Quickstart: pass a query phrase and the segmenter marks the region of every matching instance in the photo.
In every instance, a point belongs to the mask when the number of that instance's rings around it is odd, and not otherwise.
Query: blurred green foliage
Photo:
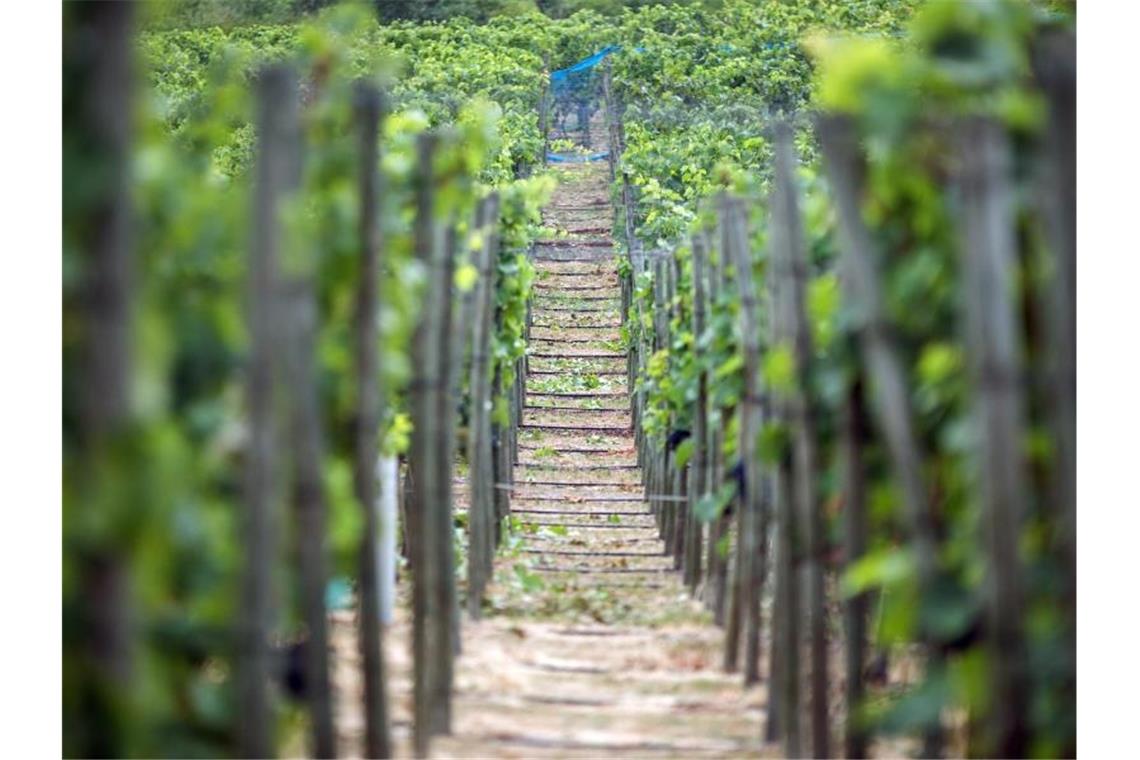
[[[961,342],[959,248],[948,183],[953,134],[945,125],[965,115],[984,114],[1004,121],[1014,139],[1019,228],[1038,231],[1022,236],[1021,303],[1032,303],[1032,274],[1046,269],[1030,168],[1039,155],[1044,106],[1028,71],[1031,46],[1042,30],[1072,25],[1072,5],[1001,0],[970,2],[728,2],[715,16],[700,8],[650,8],[617,38],[628,47],[613,60],[615,88],[624,105],[626,147],[620,167],[637,187],[636,229],[645,246],[672,249],[680,275],[677,288],[681,317],[670,324],[672,345],[655,353],[639,383],[648,395],[642,426],[653,439],[690,426],[699,370],[710,372],[712,416],[728,429],[737,413],[739,352],[734,316],[740,304],[732,292],[711,301],[703,334],[692,334],[691,234],[706,235],[713,266],[721,254],[716,224],[718,194],[727,189],[750,199],[755,285],[765,291],[767,203],[771,156],[766,128],[774,116],[793,117],[818,108],[853,114],[870,159],[864,215],[887,256],[881,264],[890,328],[910,369],[910,388],[926,459],[923,465],[938,514],[938,584],[920,599],[902,506],[880,441],[870,448],[870,552],[842,578],[847,593],[875,592],[875,645],[903,652],[926,633],[952,649],[945,671],[930,671],[916,686],[900,693],[875,695],[857,712],[876,731],[918,734],[948,709],[985,714],[987,653],[977,635],[986,588],[971,403]],[[836,436],[848,379],[857,366],[850,316],[838,287],[834,215],[812,135],[800,119],[795,143],[803,165],[797,180],[810,262],[806,304],[816,351],[810,367],[797,367],[789,347],[766,343],[762,371],[773,393],[805,387],[816,405],[819,443],[826,455],[824,504],[841,499]],[[1031,583],[1029,640],[1034,706],[1029,720],[1033,754],[1048,756],[1071,751],[1075,737],[1073,634],[1061,608],[1067,582],[1057,548],[1057,524],[1036,490],[1024,536],[1024,565]],[[652,307],[653,275],[648,271],[637,278],[626,341],[653,334],[652,320],[635,316]],[[1026,433],[1028,452],[1048,468],[1050,448],[1044,409],[1035,406]],[[773,464],[787,451],[787,431],[770,422],[760,433],[760,457]],[[700,505],[707,520],[718,515],[716,493]],[[1032,371],[1043,360],[1027,342],[1027,365]],[[827,535],[841,536],[840,521],[832,511]]]
[[[65,753],[84,755],[95,745],[130,756],[215,756],[229,754],[239,716],[235,710],[233,629],[243,552],[238,540],[245,429],[244,367],[249,347],[244,313],[254,140],[252,84],[261,65],[289,61],[301,75],[303,170],[301,187],[285,206],[281,269],[314,278],[320,315],[316,375],[325,422],[329,547],[335,574],[354,576],[363,520],[353,492],[351,463],[355,406],[351,325],[359,257],[359,171],[351,89],[362,78],[386,87],[390,113],[381,127],[382,294],[380,384],[387,398],[382,446],[391,454],[407,448],[410,420],[403,411],[410,341],[424,296],[424,272],[413,256],[415,136],[428,128],[440,130],[441,146],[435,158],[436,215],[457,224],[465,257],[470,248],[476,200],[493,189],[502,193],[497,306],[502,313],[494,356],[507,372],[525,349],[522,332],[533,273],[523,251],[539,230],[539,210],[554,185],[546,176],[515,179],[537,163],[541,146],[536,113],[543,75],[537,56],[503,57],[493,30],[480,45],[427,32],[421,42],[411,24],[383,32],[368,9],[350,6],[327,10],[307,24],[142,32],[138,40],[139,87],[130,180],[133,203],[134,425],[109,493],[86,490],[75,464],[85,455],[72,410],[81,382],[69,337],[81,328],[75,297],[84,282],[85,210],[98,200],[97,167],[79,151],[84,135],[65,132],[65,477],[64,523]],[[87,546],[118,556],[127,569],[133,673],[128,691],[87,698],[80,661],[70,656],[85,633],[80,577]],[[294,530],[281,503],[281,549],[277,582],[283,615],[277,633],[285,641],[299,632]],[[65,71],[65,96],[83,83],[81,72]],[[415,48],[417,66],[400,68],[400,55]]]

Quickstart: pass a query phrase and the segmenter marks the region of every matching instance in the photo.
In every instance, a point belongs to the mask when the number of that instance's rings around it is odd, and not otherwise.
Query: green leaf
[[[695,443],[691,437],[681,442],[676,448],[674,453],[675,463],[678,468],[684,468],[691,458],[693,453]]]
[[[711,522],[719,518],[736,494],[736,485],[733,481],[724,484],[715,492],[704,495],[696,504],[694,513],[698,520],[705,523]]]
[[[875,587],[891,587],[913,578],[916,566],[912,551],[908,548],[888,548],[880,551],[868,553],[850,565],[841,579],[841,591],[848,597],[861,593]]]
[[[769,421],[764,424],[759,433],[757,443],[759,456],[762,462],[771,466],[777,465],[785,459],[788,453],[790,444],[790,435],[786,426],[779,422]]]
[[[836,327],[836,318],[840,304],[840,291],[838,275],[828,272],[811,281],[807,289],[807,310],[811,323],[813,340],[817,348],[826,349],[834,339]]]
[[[731,376],[742,370],[744,363],[744,358],[742,353],[733,353],[715,369],[714,378],[720,380]]]
[[[461,292],[465,293],[470,291],[474,286],[478,279],[478,271],[476,267],[469,263],[465,263],[457,268],[454,275],[454,282],[457,289]]]
[[[391,456],[406,452],[410,444],[410,438],[413,428],[412,420],[407,413],[401,412],[394,415],[387,429],[384,434],[381,449],[384,454]]]
[[[731,533],[726,531],[720,538],[717,543],[716,548],[717,555],[722,559],[726,559],[729,555],[731,544]]]
[[[516,563],[513,568],[516,576],[523,590],[528,593],[532,593],[540,591],[545,587],[543,580],[537,573],[531,572],[529,568],[523,563]]]
[[[961,370],[963,363],[962,351],[959,347],[945,342],[933,342],[924,346],[917,365],[919,379],[924,383],[931,384],[936,384],[946,381],[952,374]]]
[[[765,381],[773,390],[784,393],[792,392],[796,386],[796,368],[794,356],[790,347],[786,344],[779,344],[771,349],[765,356],[763,361],[762,372]]]

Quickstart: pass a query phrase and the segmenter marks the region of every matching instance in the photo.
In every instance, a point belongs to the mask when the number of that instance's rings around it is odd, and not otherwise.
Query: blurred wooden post
[[[653,313],[654,333],[654,352],[668,349],[668,313],[666,307],[667,277],[665,259],[657,255],[653,260],[654,276],[654,309]],[[662,503],[659,497],[663,492],[664,467],[666,444],[668,430],[664,436],[653,443],[653,454],[650,461],[650,468],[646,486],[650,509],[654,515],[659,537],[663,536],[664,530],[663,517],[661,509]]]
[[[283,201],[299,184],[299,138],[297,78],[288,66],[274,65],[262,70],[257,81],[257,156],[249,286],[250,352],[247,391],[249,414],[249,439],[246,472],[243,536],[246,558],[241,597],[239,679],[240,711],[239,754],[264,758],[276,754],[274,708],[269,689],[275,666],[269,640],[275,618],[274,565],[279,528],[277,427],[275,412],[281,349],[278,259],[282,233],[280,215]]]
[[[864,444],[869,436],[863,398],[863,379],[857,369],[855,376],[849,385],[843,415],[840,448],[843,481],[845,556],[845,567],[849,568],[863,557],[867,548],[867,529],[864,458]],[[863,702],[864,692],[863,674],[867,641],[867,593],[859,593],[848,598],[844,607],[844,622],[846,637],[846,719],[844,739],[844,753],[846,758],[864,758],[868,750],[868,735],[856,715]]]
[[[368,757],[388,757],[391,753],[383,651],[378,546],[380,529],[376,507],[378,443],[382,405],[378,334],[381,230],[380,221],[379,124],[383,116],[382,96],[378,89],[362,82],[355,89],[360,175],[360,204],[359,232],[361,249],[360,270],[356,293],[355,336],[357,407],[354,454],[354,481],[356,497],[365,519],[360,551],[359,636],[363,674],[365,723],[365,752]]]
[[[421,134],[417,141],[416,204],[414,239],[415,254],[427,272],[420,319],[413,343],[413,375],[409,396],[414,419],[409,462],[413,481],[412,500],[407,509],[412,586],[413,694],[413,751],[417,757],[427,757],[433,731],[436,659],[440,655],[435,634],[441,615],[437,608],[435,590],[439,582],[439,570],[434,552],[439,543],[436,534],[439,526],[434,514],[440,503],[438,488],[440,426],[434,386],[440,384],[441,346],[438,340],[442,316],[439,306],[442,294],[433,291],[437,286],[444,255],[439,226],[435,220],[434,155],[439,138],[431,132]]]
[[[1076,507],[1076,385],[1077,381],[1076,340],[1076,49],[1074,33],[1059,31],[1041,36],[1034,52],[1033,67],[1049,105],[1049,117],[1040,165],[1038,190],[1053,266],[1044,319],[1050,352],[1048,395],[1055,454],[1051,468],[1050,509],[1057,524],[1056,543],[1063,575],[1068,652],[1067,707],[1075,716],[1077,603],[1076,564],[1077,532]],[[1076,756],[1075,733],[1073,741],[1060,754]]]
[[[490,419],[491,405],[490,369],[491,333],[494,304],[495,283],[493,261],[497,255],[495,233],[498,220],[498,195],[492,194],[480,202],[478,227],[484,237],[478,252],[477,266],[479,275],[475,288],[474,329],[470,383],[471,411],[468,444],[469,478],[470,483],[468,583],[468,611],[473,619],[479,619],[486,585],[492,573],[495,514],[494,470],[492,460]]]
[[[510,512],[510,491],[503,487],[513,481],[513,473],[509,460],[509,423],[503,424],[492,415],[492,458],[494,470],[495,520],[494,531],[496,548],[501,544],[504,523]],[[501,365],[496,361],[493,372],[492,387],[492,410],[503,396],[503,374]],[[496,330],[500,327],[498,314],[496,320]],[[494,265],[497,269],[497,257]]]
[[[539,128],[543,142],[541,163],[545,168],[549,149],[550,114],[552,94],[550,88],[550,69],[549,54],[543,54],[543,70],[545,78],[539,101]]]
[[[670,454],[668,446],[668,438],[673,433],[675,419],[671,415],[665,438],[661,441],[660,466],[655,492],[658,497],[656,509],[660,539],[667,540],[669,525],[668,518],[671,506],[667,496],[671,479],[670,474]],[[662,339],[663,347],[671,350],[672,342],[671,326],[673,291],[673,273],[671,256],[662,258]]]
[[[65,6],[65,65],[74,61],[79,82],[69,81],[65,88],[64,112],[65,132],[83,137],[79,161],[64,160],[64,183],[97,181],[75,215],[64,214],[65,235],[71,237],[71,227],[83,235],[75,240],[82,277],[75,294],[76,324],[81,327],[76,346],[77,376],[83,379],[76,398],[79,459],[72,465],[65,461],[65,494],[74,474],[75,496],[65,495],[64,530],[69,537],[77,516],[71,510],[107,509],[116,480],[116,459],[131,428],[133,299],[132,207],[130,194],[134,71],[134,5],[127,3],[95,2]],[[63,753],[84,756],[115,756],[129,753],[130,694],[136,631],[132,621],[129,548],[104,543],[75,557],[80,575],[75,626],[78,662],[73,664],[65,657],[65,678],[76,678],[80,694],[70,694],[89,710],[81,725],[65,728]],[[64,641],[73,635],[71,623],[65,618]],[[257,627],[254,636],[261,631],[261,620],[243,621]]]
[[[755,441],[763,424],[763,390],[760,357],[761,347],[760,316],[757,291],[753,279],[747,213],[742,201],[738,199],[733,204],[730,225],[729,260],[734,266],[740,301],[740,331],[744,361],[745,389],[741,404],[739,427],[739,453],[744,472],[745,493],[741,497],[741,508],[746,518],[741,524],[738,540],[741,544],[742,607],[744,634],[744,683],[750,685],[759,682],[759,667],[761,624],[761,602],[767,566],[767,510],[764,500],[763,477]]]
[[[914,429],[905,369],[890,336],[879,270],[879,254],[862,216],[861,203],[864,169],[854,124],[848,116],[825,115],[817,121],[817,130],[837,211],[843,287],[868,378],[875,389],[873,411],[879,422],[906,509],[921,595],[933,587],[937,572],[937,544],[934,519],[922,473],[923,452]],[[941,755],[941,726],[933,725],[925,733],[922,755],[929,758]],[[930,667],[939,667],[943,657],[937,645],[924,632],[919,634],[924,642]]]
[[[708,491],[709,456],[708,451],[708,381],[707,372],[701,371],[698,378],[698,395],[694,411],[692,465],[690,469],[690,513],[692,517],[688,531],[689,548],[686,554],[688,559],[684,566],[684,579],[691,592],[695,594],[700,583],[702,574],[701,557],[703,525],[697,517],[697,506]],[[692,237],[693,289],[694,306],[693,323],[694,344],[698,345],[705,328],[706,310],[706,280],[705,273],[707,250],[703,235],[699,233]]]
[[[973,403],[978,429],[977,451],[982,500],[985,516],[989,565],[989,614],[991,718],[990,750],[1000,756],[1017,757],[1025,755],[1028,738],[1028,688],[1022,626],[1024,608],[1019,549],[1022,522],[1027,512],[1025,464],[1022,452],[1024,408],[1016,317],[1015,284],[1016,242],[1011,150],[1003,126],[995,121],[979,118],[967,121],[960,133],[958,182],[960,187],[964,309],[968,369],[974,390]]]
[[[732,564],[728,596],[723,667],[727,673],[735,672],[738,667],[741,635],[744,622],[745,597],[754,549],[748,536],[752,523],[748,502],[748,491],[755,486],[748,483],[746,472],[749,454],[754,448],[754,442],[747,439],[746,431],[754,429],[745,420],[750,411],[746,397],[749,378],[745,377],[746,390],[737,407],[739,433],[737,451],[741,475],[737,483],[744,483],[737,496],[735,555]],[[737,248],[747,241],[738,232],[737,227],[744,224],[742,210],[735,200],[724,194],[720,200],[718,211],[722,230],[722,268],[733,267],[738,291],[742,293],[740,281],[751,276],[750,262],[742,269],[741,258],[747,260],[747,254],[741,255]],[[741,317],[743,321],[744,305],[741,305]]]
[[[281,274],[282,320],[286,333],[283,345],[286,362],[286,384],[289,395],[293,475],[293,501],[298,529],[296,538],[299,550],[302,614],[308,634],[307,645],[304,650],[306,693],[313,735],[312,751],[316,757],[335,757],[336,748],[329,667],[329,643],[325,598],[327,582],[326,541],[326,500],[324,490],[324,448],[321,410],[316,375],[316,341],[319,327],[314,288],[314,271],[306,261]],[[366,502],[363,508],[371,512],[371,502]]]
[[[662,536],[666,555],[671,554],[676,526],[675,515],[678,505],[675,499],[676,495],[673,491],[676,467],[675,456],[676,447],[670,447],[666,444],[664,454],[664,476],[660,484],[661,492],[665,497],[662,502]],[[675,256],[671,252],[665,262],[666,280],[666,301],[668,306],[666,324],[670,326],[666,344],[672,345],[671,325],[678,313],[676,294],[677,280]],[[676,434],[680,423],[675,412],[670,415],[669,436]]]
[[[627,250],[632,255],[640,250],[636,243],[635,207],[634,192],[628,171],[622,169],[622,201],[624,234]]]
[[[427,306],[439,312],[435,321],[435,340],[439,346],[437,367],[434,375],[439,379],[429,389],[435,407],[432,435],[437,452],[428,506],[430,517],[436,523],[431,534],[435,542],[428,550],[436,566],[433,589],[434,601],[432,606],[439,618],[431,625],[431,649],[436,660],[432,671],[432,734],[450,733],[451,713],[451,687],[453,679],[453,658],[458,646],[458,611],[454,562],[454,526],[452,489],[455,449],[455,422],[458,412],[455,389],[454,344],[457,340],[457,331],[453,316],[455,309],[454,273],[458,241],[454,221],[449,221],[444,230],[441,261],[432,273],[434,279],[429,284],[432,300]]]
[[[617,144],[617,115],[613,105],[612,82],[612,59],[607,57],[604,62],[602,78],[602,88],[608,139],[608,148],[607,155],[610,180],[611,184],[616,180],[616,168],[619,148]]]
[[[660,335],[658,331],[659,322],[659,304],[660,272],[656,260],[651,263],[646,260],[646,267],[652,274],[652,287],[651,302],[647,305],[649,321],[652,327],[644,346],[647,359],[656,351],[660,341]],[[644,493],[647,499],[652,494],[653,482],[657,460],[657,452],[654,440],[647,436],[643,436],[643,452],[639,463],[642,469],[642,482]]]
[[[627,352],[626,369],[626,387],[630,402],[631,410],[631,431],[633,435],[635,445],[639,450],[641,445],[639,431],[639,411],[635,402],[635,385],[637,377],[638,345],[632,339]],[[631,273],[627,275],[619,275],[622,294],[622,302],[621,325],[632,333],[634,327],[630,324],[633,301],[633,286],[638,271],[638,260],[632,256],[632,252],[628,252]]]
[[[636,381],[643,376],[646,369],[648,348],[642,327],[645,306],[640,299],[636,303],[637,335],[636,352],[630,380],[632,384],[626,388],[632,396],[634,433],[637,446],[638,465],[645,470],[647,458],[647,448],[645,435],[642,425],[646,394],[644,387]],[[631,253],[633,268],[633,283],[632,287],[636,288],[636,283],[647,269],[645,255],[639,250]]]
[[[327,583],[326,540],[326,503],[323,472],[324,450],[320,403],[315,374],[315,345],[318,319],[311,272],[283,275],[283,323],[289,334],[284,346],[287,359],[286,383],[289,391],[293,477],[292,497],[297,527],[296,540],[299,552],[302,615],[308,635],[305,651],[306,699],[310,713],[313,752],[316,757],[334,757],[336,753],[328,654],[329,645],[325,596]]]
[[[822,509],[818,495],[817,480],[819,474],[815,426],[815,408],[810,396],[812,349],[810,329],[806,312],[805,293],[807,274],[807,251],[799,212],[795,175],[796,161],[791,127],[782,121],[776,125],[775,179],[772,200],[773,221],[769,238],[775,277],[783,277],[785,284],[781,300],[785,323],[782,341],[791,345],[797,374],[797,387],[788,400],[793,438],[794,491],[797,511],[806,529],[808,585],[807,612],[810,635],[811,683],[812,752],[815,757],[829,757],[828,686],[828,659],[823,561],[826,549]]]
[[[709,526],[708,559],[708,571],[709,583],[706,588],[706,603],[713,611],[715,624],[724,628],[726,621],[726,607],[728,584],[728,555],[721,552],[721,545],[729,531],[730,520],[726,506]],[[723,442],[724,410],[718,406],[713,406],[710,398],[709,415],[715,414],[716,425],[710,420],[707,427],[709,442],[709,472],[706,491],[718,499],[724,480]],[[722,218],[717,221],[715,257],[712,261],[709,281],[708,312],[710,317],[720,311],[721,297],[725,283],[725,250],[727,231],[726,221]],[[725,196],[722,190],[717,201],[722,202]]]
[[[770,706],[767,730],[770,739],[783,737],[785,754],[791,757],[800,757],[800,614],[798,568],[801,547],[798,512],[796,508],[793,457],[791,450],[785,446],[774,474],[777,523],[777,549],[775,619],[771,653],[773,680],[776,698]],[[788,282],[779,270],[782,254],[776,250],[784,244],[772,239],[773,234],[779,235],[779,190],[774,188],[769,211],[772,220],[768,243],[769,251],[769,268],[767,274],[772,344],[779,345],[790,342],[791,325],[788,310]],[[794,417],[787,394],[773,395],[773,420],[790,435]]]

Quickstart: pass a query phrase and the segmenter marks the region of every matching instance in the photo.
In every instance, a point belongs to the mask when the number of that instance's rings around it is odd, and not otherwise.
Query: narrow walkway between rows
[[[463,623],[463,654],[458,658],[452,734],[433,741],[433,757],[737,757],[759,753],[764,687],[742,690],[739,677],[720,671],[724,635],[700,604],[690,598],[672,567],[644,497],[633,439],[624,355],[620,348],[620,289],[609,231],[613,220],[604,161],[565,166],[559,188],[543,216],[561,234],[538,247],[525,406],[511,506],[516,530],[498,557],[485,620]],[[408,755],[411,707],[408,621],[402,614],[389,632],[387,651],[395,737],[401,755]],[[334,622],[338,685],[353,687],[357,658],[352,617],[348,612]],[[345,714],[339,718],[345,750],[360,751],[362,716]],[[341,708],[358,712],[356,695],[340,694]]]

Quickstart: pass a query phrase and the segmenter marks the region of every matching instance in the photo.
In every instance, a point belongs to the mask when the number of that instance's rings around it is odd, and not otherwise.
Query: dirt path
[[[452,735],[434,740],[434,757],[754,757],[761,753],[763,687],[743,691],[739,677],[720,672],[722,636],[700,604],[690,599],[672,568],[644,498],[632,435],[624,356],[618,349],[620,292],[609,232],[612,221],[605,162],[569,165],[544,217],[566,235],[536,249],[537,276],[524,415],[512,503],[517,535],[499,556],[484,621],[463,620],[463,653],[457,662]],[[358,708],[355,639],[351,613],[334,621],[342,753],[359,752],[363,720]],[[410,650],[406,618],[390,629],[387,648],[395,736],[401,755],[407,755],[410,726]]]

